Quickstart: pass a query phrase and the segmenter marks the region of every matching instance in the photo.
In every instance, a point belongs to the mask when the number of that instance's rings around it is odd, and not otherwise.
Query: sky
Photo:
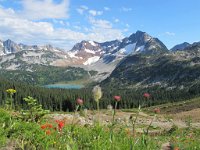
[[[152,36],[160,39],[169,49],[175,45],[186,41],[190,43],[200,41],[200,18],[199,20],[200,12],[200,0],[0,0],[0,39],[5,40],[10,39],[16,42],[31,45],[36,45],[34,44],[43,45],[48,44],[68,50],[72,48],[74,44],[83,40],[91,40],[99,42],[110,41],[110,40],[121,39],[130,35],[138,30],[146,32]]]

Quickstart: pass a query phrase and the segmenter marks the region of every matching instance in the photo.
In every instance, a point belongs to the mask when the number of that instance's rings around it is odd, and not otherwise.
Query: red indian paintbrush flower
[[[58,130],[61,131],[64,126],[64,121],[60,120],[56,120],[56,122],[58,125]]]
[[[145,93],[143,94],[144,98],[148,99],[150,96],[150,94],[149,93]]]
[[[43,125],[41,125],[41,129],[52,128],[54,126],[51,124],[47,123]]]
[[[50,135],[51,133],[51,131],[50,130],[46,130],[46,135]]]
[[[79,98],[76,100],[77,105],[78,104],[79,105],[83,105],[83,100]]]
[[[41,125],[41,129],[45,129],[47,127],[45,125]]]
[[[121,96],[114,96],[114,100],[117,102],[119,102],[121,100]]]

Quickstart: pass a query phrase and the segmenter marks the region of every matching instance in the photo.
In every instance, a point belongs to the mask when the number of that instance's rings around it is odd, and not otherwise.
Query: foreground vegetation
[[[169,130],[165,130],[161,132],[150,132],[154,130],[152,123],[160,112],[160,107],[156,107],[149,111],[153,118],[147,126],[139,127],[143,129],[141,133],[137,131],[138,126],[137,121],[139,115],[143,110],[145,106],[142,102],[136,110],[135,108],[135,113],[131,114],[127,124],[122,124],[117,121],[116,114],[118,113],[117,108],[121,101],[122,101],[121,96],[114,96],[112,100],[114,104],[110,118],[105,125],[100,121],[99,114],[100,113],[99,106],[101,102],[102,93],[100,88],[98,87],[93,89],[93,99],[97,106],[97,110],[94,113],[95,118],[92,119],[92,124],[86,122],[84,125],[77,122],[76,119],[80,117],[86,118],[89,116],[83,111],[84,105],[84,101],[79,98],[75,101],[76,107],[71,120],[63,119],[53,119],[48,116],[49,110],[44,110],[37,100],[31,97],[24,98],[23,100],[27,105],[26,107],[22,107],[20,110],[16,110],[13,104],[15,95],[17,91],[13,89],[8,89],[4,107],[0,109],[0,145],[2,149],[6,148],[28,150],[34,149],[41,150],[47,149],[76,150],[100,150],[104,149],[113,150],[121,149],[126,150],[132,149],[133,150],[152,150],[168,148],[176,150],[188,149],[192,150],[196,150],[200,149],[200,130],[192,128],[190,124],[185,128],[181,129],[174,125]],[[144,103],[148,102],[152,98],[150,94],[146,93],[142,96],[145,100]]]
[[[99,126],[101,125],[85,126],[84,127],[77,125],[63,125],[62,129],[60,131],[61,124],[47,120],[43,120],[39,123],[35,123],[22,121],[18,120],[11,120],[12,124],[8,122],[10,115],[9,117],[8,112],[1,111],[1,117],[3,113],[5,117],[1,118],[0,125],[4,127],[1,128],[0,135],[1,133],[0,140],[1,147],[6,147],[12,144],[13,148],[28,149],[35,149],[40,150],[49,149],[78,150],[83,149],[81,150],[89,149],[93,150],[112,149],[114,150],[119,149],[127,150],[131,149],[140,150],[152,150],[161,149],[162,145],[166,143],[170,142],[172,149],[185,149],[196,150],[200,149],[199,141],[200,137],[200,131],[192,129],[174,129],[162,135],[153,136],[149,135],[141,134],[137,134],[136,133],[134,137],[127,128],[123,127],[119,129],[117,127],[113,135],[113,140],[111,141],[109,129],[109,126]],[[2,125],[6,123],[9,123],[11,125],[4,126]],[[64,124],[66,123],[63,121]]]

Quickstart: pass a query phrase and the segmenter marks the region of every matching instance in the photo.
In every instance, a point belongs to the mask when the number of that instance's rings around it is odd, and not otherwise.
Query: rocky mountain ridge
[[[53,46],[49,45],[41,46],[33,45],[31,46],[23,44],[22,43],[18,44],[14,42],[9,39],[5,41],[0,41],[0,56],[1,61],[0,62],[1,68],[10,69],[16,69],[18,68],[8,66],[8,64],[12,64],[14,58],[16,63],[20,59],[20,61],[28,64],[30,63],[34,63],[46,65],[63,66],[78,66],[89,69],[91,68],[101,72],[107,71],[111,72],[121,59],[131,54],[140,53],[155,53],[166,52],[167,50],[166,46],[162,42],[156,38],[152,37],[146,33],[141,31],[137,31],[128,37],[121,40],[116,40],[100,43],[93,41],[82,41],[74,45],[72,49],[68,51],[64,51],[58,48],[54,48]],[[1,66],[3,62],[7,62],[7,64],[2,66],[7,66],[7,68]],[[17,60],[15,59],[17,55]],[[21,63],[17,63],[19,65]]]
[[[178,78],[182,78],[180,73],[176,78],[173,76],[177,74],[177,67],[183,68],[180,72],[185,73],[184,67],[188,66],[192,67],[189,70],[194,67],[198,68],[199,62],[199,51],[200,43],[198,42],[191,44],[187,43],[179,44],[169,51],[167,48],[158,38],[155,38],[146,33],[138,30],[137,32],[121,40],[114,40],[101,43],[93,41],[82,41],[74,45],[72,49],[68,51],[64,51],[58,48],[54,48],[52,45],[38,46],[36,45],[30,46],[23,44],[17,44],[10,40],[4,41],[0,41],[0,69],[9,70],[22,70],[32,72],[34,72],[32,65],[39,65],[63,67],[70,66],[83,68],[88,71],[92,70],[99,71],[96,75],[91,77],[92,80],[99,82],[103,80],[103,84],[106,82],[111,85],[114,80],[116,84],[129,86],[125,83],[130,83],[135,86],[135,85],[150,86],[159,84],[172,86],[168,81],[173,81],[172,77],[178,81]],[[172,69],[173,74],[169,73]],[[173,69],[170,67],[176,67]],[[167,69],[164,67],[167,66]],[[197,76],[198,72],[196,72]]]
[[[200,84],[200,43],[194,43],[188,47],[183,50],[177,51],[173,51],[169,53],[158,54],[154,55],[140,55],[142,54],[130,55],[128,56],[116,67],[108,78],[102,82],[102,86],[110,87],[131,88],[139,88],[160,87],[170,89],[178,88],[180,89],[185,88],[189,88]]]

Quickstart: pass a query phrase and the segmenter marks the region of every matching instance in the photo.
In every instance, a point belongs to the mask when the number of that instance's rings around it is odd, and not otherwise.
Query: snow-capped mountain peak
[[[5,55],[11,53],[15,53],[21,51],[36,51],[34,52],[40,51],[46,53],[45,51],[54,53],[59,55],[60,59],[55,62],[54,64],[58,65],[62,64],[63,65],[79,65],[88,66],[103,63],[106,64],[116,64],[112,66],[114,66],[122,59],[128,55],[132,55],[138,53],[149,53],[147,54],[155,53],[159,53],[167,50],[166,46],[159,40],[142,31],[137,31],[137,32],[123,39],[119,40],[108,41],[100,43],[90,40],[88,41],[84,40],[79,43],[75,44],[73,48],[69,51],[65,52],[58,48],[56,48],[49,44],[41,46],[36,45],[28,46],[30,45],[21,44],[23,43],[18,44],[10,40],[4,41],[5,42],[0,42],[0,55]]]
[[[79,43],[75,44],[73,48],[68,52],[69,56],[69,57],[77,59],[82,58],[81,63],[82,61],[84,65],[90,65],[99,61],[104,60],[101,62],[112,62],[116,59],[121,59],[126,56],[131,54],[140,53],[159,53],[163,51],[167,51],[167,49],[165,45],[159,40],[157,38],[153,38],[153,37],[146,33],[141,31],[137,31],[137,32],[121,40],[116,40],[100,43],[93,41],[82,41]]]

